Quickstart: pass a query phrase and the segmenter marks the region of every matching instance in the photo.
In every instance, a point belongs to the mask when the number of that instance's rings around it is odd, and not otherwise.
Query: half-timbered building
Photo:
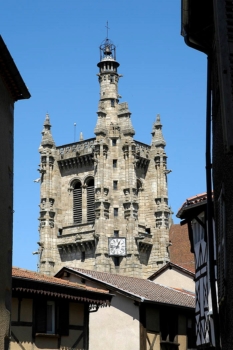
[[[66,280],[48,276],[19,268],[13,268],[12,275],[12,306],[11,329],[11,339],[10,350],[53,349],[67,350],[74,349],[81,349],[85,350],[89,349],[89,313],[98,311],[99,308],[110,306],[112,295],[105,289],[91,287],[81,284],[70,282]]]
[[[213,320],[212,297],[210,279],[210,263],[207,224],[207,198],[206,193],[188,198],[180,209],[177,215],[179,218],[183,219],[183,223],[188,224],[191,249],[195,256],[195,283],[196,305],[195,310],[196,326],[197,346],[201,347],[205,346],[212,347],[216,346],[215,337],[214,324]],[[213,230],[214,242],[214,246],[216,247],[215,233]],[[215,272],[216,270],[216,248],[214,253],[215,259]],[[217,283],[217,274],[215,274],[215,280]]]
[[[211,280],[210,278],[211,287],[216,345],[216,349],[232,350],[233,338],[233,277],[232,273],[233,261],[233,176],[233,87],[233,8],[231,0],[181,0],[181,33],[184,38],[186,45],[205,54],[207,59],[207,77],[206,108],[203,112],[203,122],[206,126],[206,150],[202,150],[206,155],[206,163],[208,230],[209,240],[208,247],[211,264],[210,270]],[[218,285],[218,293],[216,293],[216,273],[214,263],[214,240],[211,231],[213,212],[215,219],[214,227],[216,236]],[[193,96],[193,103],[196,103],[196,96]],[[215,193],[212,201],[212,189]]]

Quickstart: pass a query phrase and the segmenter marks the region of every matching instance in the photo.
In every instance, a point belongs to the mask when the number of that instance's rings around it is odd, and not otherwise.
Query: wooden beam
[[[146,350],[146,316],[146,310],[145,305],[141,303],[139,307],[139,324],[140,330],[139,328],[140,336],[140,350]]]

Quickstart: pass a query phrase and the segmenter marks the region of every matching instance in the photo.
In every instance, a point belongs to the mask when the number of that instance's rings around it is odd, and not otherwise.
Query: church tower
[[[162,133],[162,126],[159,114],[153,126],[151,146],[134,140],[135,132],[131,122],[131,115],[127,102],[119,103],[118,83],[121,76],[118,72],[119,64],[116,59],[116,47],[108,38],[100,45],[100,61],[97,65],[99,69],[98,78],[100,86],[100,98],[98,106],[96,126],[94,132],[97,137],[61,146],[56,146],[52,137],[49,116],[46,115],[40,148],[41,160],[40,168],[41,180],[40,227],[40,239],[39,244],[40,260],[39,265],[41,273],[54,274],[63,266],[76,267],[122,274],[132,276],[147,277],[169,261],[168,251],[169,239],[169,226],[171,211],[168,205],[167,180],[168,172],[166,162],[165,143]]]

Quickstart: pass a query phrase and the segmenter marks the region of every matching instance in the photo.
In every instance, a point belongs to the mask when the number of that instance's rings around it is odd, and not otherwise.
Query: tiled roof
[[[41,274],[36,272],[27,270],[20,268],[12,267],[12,290],[20,292],[47,295],[63,298],[78,300],[85,302],[98,304],[103,306],[110,304],[111,297],[108,290],[99,288],[95,288],[72,282],[59,278]]]
[[[180,266],[181,267],[194,273],[195,271],[195,264],[194,255],[191,251],[190,240],[189,242],[188,226],[186,225],[173,224],[170,228],[169,233],[169,240],[171,244],[169,247],[170,259],[171,263],[173,263]]]
[[[12,267],[12,277],[17,277],[30,280],[52,284],[68,287],[95,292],[103,293],[107,294],[109,292],[103,289],[89,287],[82,284],[74,283],[75,282],[70,282],[66,280],[51,276],[41,274],[41,273],[36,272],[16,267]]]
[[[206,204],[207,200],[207,192],[200,194],[187,198],[185,202],[183,204],[178,211],[177,215],[176,216],[180,218],[185,210],[198,206],[203,205],[201,204]],[[214,195],[213,196],[213,191],[212,194],[212,200]]]
[[[102,283],[110,289],[128,294],[129,296],[141,299],[141,301],[145,301],[166,304],[190,308],[195,308],[195,298],[193,294],[192,296],[188,293],[178,291],[172,288],[157,284],[148,280],[139,278],[124,276],[116,274],[87,270],[76,268],[72,268],[68,267],[64,268],[70,271],[78,274],[83,277]]]

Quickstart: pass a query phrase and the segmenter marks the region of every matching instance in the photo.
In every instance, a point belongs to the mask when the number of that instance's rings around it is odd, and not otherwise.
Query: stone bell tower
[[[49,274],[53,274],[63,266],[77,267],[121,274],[131,276],[147,277],[168,261],[169,227],[171,211],[168,205],[167,180],[168,172],[166,163],[165,143],[162,133],[162,126],[159,115],[153,125],[151,145],[142,143],[134,139],[135,132],[131,122],[131,115],[127,102],[119,103],[118,83],[121,76],[118,72],[119,64],[116,59],[116,47],[107,37],[100,46],[100,61],[97,65],[99,69],[98,76],[100,88],[100,94],[94,138],[56,147],[52,137],[49,116],[46,116],[40,149],[41,159],[40,169],[41,177],[40,230],[40,271]]]

